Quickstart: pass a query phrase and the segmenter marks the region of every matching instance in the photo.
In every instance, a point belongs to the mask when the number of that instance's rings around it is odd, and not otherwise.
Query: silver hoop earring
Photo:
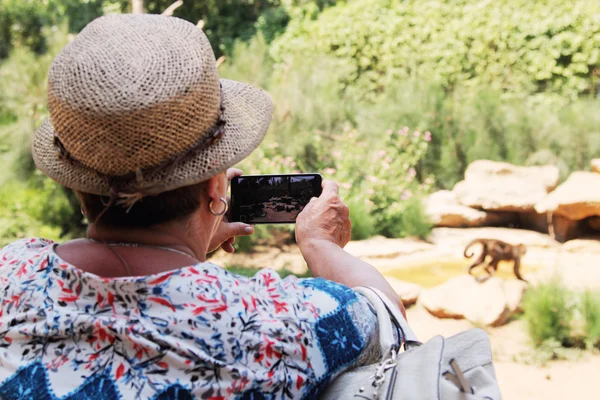
[[[209,205],[209,209],[212,214],[216,216],[221,216],[225,214],[227,212],[228,208],[228,203],[226,199],[222,197],[219,197],[220,201],[224,204],[224,208],[222,212],[218,213],[214,211],[213,206],[213,200],[210,201]]]

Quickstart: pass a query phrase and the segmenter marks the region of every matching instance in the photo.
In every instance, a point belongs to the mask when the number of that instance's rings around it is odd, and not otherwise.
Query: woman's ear
[[[220,198],[226,196],[227,186],[227,179],[224,173],[221,173],[211,178],[207,181],[206,192],[209,198],[216,203],[220,203]]]

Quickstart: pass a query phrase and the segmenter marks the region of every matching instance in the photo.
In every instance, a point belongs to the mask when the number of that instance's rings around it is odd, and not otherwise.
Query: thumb
[[[238,222],[233,223],[227,223],[226,235],[229,237],[244,236],[248,236],[254,234],[254,227],[250,225],[244,223]]]
[[[314,206],[315,202],[316,201],[318,200],[317,197],[312,197],[306,205],[304,206],[303,211],[307,209],[309,209]]]

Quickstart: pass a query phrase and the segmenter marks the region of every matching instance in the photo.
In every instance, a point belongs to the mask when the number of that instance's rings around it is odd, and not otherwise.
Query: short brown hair
[[[157,195],[144,197],[130,208],[117,205],[107,206],[110,200],[108,196],[97,195],[76,191],[82,205],[82,210],[91,223],[101,222],[106,225],[132,227],[146,227],[174,220],[188,216],[201,207],[200,195],[205,186],[204,182],[195,185],[187,186],[161,193]]]

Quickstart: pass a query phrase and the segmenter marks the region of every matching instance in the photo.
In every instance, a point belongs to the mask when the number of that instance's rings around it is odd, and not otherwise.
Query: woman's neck
[[[189,224],[182,222],[177,223],[167,223],[144,228],[130,227],[121,227],[107,226],[100,224],[90,224],[87,231],[87,238],[101,242],[112,243],[124,243],[137,244],[145,246],[154,246],[169,247],[186,253],[193,257],[200,262],[206,261],[206,256],[210,239],[206,233],[189,228]]]

